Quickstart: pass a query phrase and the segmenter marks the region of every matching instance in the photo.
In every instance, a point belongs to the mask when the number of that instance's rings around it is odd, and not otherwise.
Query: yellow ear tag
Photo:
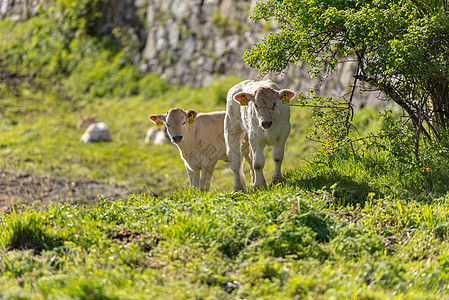
[[[195,121],[193,114],[190,114],[189,117],[188,123],[191,124],[193,124]]]
[[[284,93],[282,99],[282,104],[289,104],[290,102],[290,100],[287,93]]]
[[[156,125],[157,127],[161,127],[164,126],[164,122],[160,121],[156,121]]]
[[[246,106],[248,105],[248,101],[245,95],[242,95],[242,100],[241,98],[240,105],[242,106]]]

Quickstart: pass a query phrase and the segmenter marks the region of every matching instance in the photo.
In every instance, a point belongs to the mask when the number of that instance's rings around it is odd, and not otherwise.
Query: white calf
[[[145,137],[145,143],[153,143],[157,145],[161,145],[170,142],[170,138],[167,131],[165,126],[161,127],[152,127],[147,130]]]
[[[249,156],[251,167],[252,182],[255,188],[267,187],[263,172],[265,162],[264,149],[266,145],[273,145],[272,155],[275,165],[272,181],[273,185],[282,181],[281,166],[283,160],[285,144],[291,128],[290,121],[290,107],[287,103],[296,95],[293,91],[286,89],[280,90],[275,83],[269,80],[256,82],[251,80],[246,80],[236,85],[229,90],[227,97],[227,107],[225,121],[225,137],[227,154],[234,177],[234,191],[245,190],[246,185],[243,167],[244,158]]]
[[[80,123],[78,127],[84,129],[86,129],[85,133],[81,136],[81,141],[85,143],[95,142],[108,141],[112,141],[111,136],[108,125],[102,122],[96,122],[96,116],[85,116]]]
[[[198,113],[194,110],[185,111],[179,108],[173,108],[163,115],[152,115],[148,117],[159,126],[165,124],[172,142],[178,147],[188,173],[191,185],[195,187],[199,187],[202,191],[207,191],[210,187],[210,182],[215,165],[218,160],[226,160],[226,149],[224,137],[224,123],[225,111],[206,113]]]

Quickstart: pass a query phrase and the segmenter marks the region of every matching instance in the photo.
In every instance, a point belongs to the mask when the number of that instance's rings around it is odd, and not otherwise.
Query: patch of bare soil
[[[108,234],[108,238],[121,241],[121,242],[128,243],[135,242],[139,243],[144,251],[149,251],[155,246],[159,243],[159,241],[163,239],[162,235],[157,234],[145,233],[144,234],[127,228],[124,228],[117,231],[112,231]]]
[[[35,175],[24,171],[6,170],[0,169],[0,211],[4,211],[8,212],[19,205],[37,205],[40,209],[51,204],[61,203],[76,204],[88,204],[99,200],[99,195],[105,198],[114,199],[125,199],[130,192],[125,186],[110,184],[101,181],[83,180],[71,180],[67,178],[42,175]]]
[[[142,233],[127,228],[123,228],[118,230],[111,230],[107,235],[107,237],[120,243],[126,244],[133,243],[138,244],[144,252],[150,252],[159,242],[164,239],[160,234],[146,233]],[[155,260],[152,256],[147,256],[146,259],[139,259],[139,260],[131,258],[129,260],[125,260],[125,263],[132,266],[136,268],[148,268],[159,269],[164,268],[168,264],[166,262]]]

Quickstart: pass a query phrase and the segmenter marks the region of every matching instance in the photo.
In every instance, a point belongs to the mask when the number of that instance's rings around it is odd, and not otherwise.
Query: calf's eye
[[[184,121],[183,124],[184,126],[186,123],[186,121]]]

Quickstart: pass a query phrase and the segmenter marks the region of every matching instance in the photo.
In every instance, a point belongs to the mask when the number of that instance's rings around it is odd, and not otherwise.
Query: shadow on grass
[[[358,204],[363,207],[366,201],[370,197],[377,197],[381,196],[378,190],[374,189],[364,182],[357,182],[351,179],[350,177],[339,174],[323,174],[312,177],[309,177],[297,171],[287,171],[284,177],[284,184],[289,185],[296,186],[304,190],[317,193],[325,193],[330,196],[325,198],[336,206],[354,206]]]

